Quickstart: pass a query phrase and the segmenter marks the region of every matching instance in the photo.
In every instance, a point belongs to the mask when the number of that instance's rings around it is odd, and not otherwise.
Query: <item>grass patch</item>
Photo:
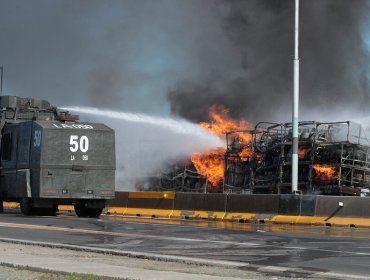
[[[40,280],[103,280],[114,279],[114,278],[99,276],[94,275],[90,274],[78,274],[72,273],[74,274],[55,273],[44,273],[40,278]]]
[[[18,265],[14,265],[10,264],[0,263],[0,267],[9,268],[7,269],[13,270],[15,274],[16,272],[14,271],[24,272],[28,273],[26,272],[28,271],[37,275],[37,279],[42,280],[109,280],[118,279],[116,278],[102,276],[98,276],[90,274],[67,273],[65,272],[54,272],[36,268],[26,266]]]
[[[106,279],[108,278],[104,278],[97,276],[89,274],[85,275],[71,274],[73,275],[67,275],[65,279],[68,280],[97,280]]]

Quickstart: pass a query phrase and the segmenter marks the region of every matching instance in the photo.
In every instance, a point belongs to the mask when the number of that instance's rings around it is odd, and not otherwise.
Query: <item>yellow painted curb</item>
[[[256,214],[254,213],[232,213],[228,212],[224,214],[223,221],[236,221],[240,222],[241,221],[245,222],[257,220],[255,218]]]
[[[164,217],[169,218],[173,211],[174,210],[168,209],[170,210],[164,209],[154,209],[136,208],[127,208],[125,212],[124,213],[125,216],[131,216],[150,217]]]
[[[124,215],[127,209],[126,207],[108,207],[103,210],[103,212],[109,215]]]
[[[173,210],[172,215],[171,213],[170,218],[189,219],[199,219],[218,220],[222,220],[223,216],[224,216],[224,212],[206,211],[202,211],[182,210]]]
[[[74,212],[74,206],[70,205],[59,205],[58,208],[59,211],[63,211]]]
[[[19,203],[15,202],[3,202],[3,207],[6,208],[17,208],[21,207],[19,205]]]
[[[370,227],[370,219],[366,218],[355,218],[337,217],[303,216],[291,216],[277,215],[273,217],[268,221],[271,222],[281,224],[295,224],[318,225],[324,225],[345,226],[366,227]]]
[[[351,218],[337,217],[329,218],[321,217],[326,225],[327,224],[342,226],[351,226],[366,227],[370,227],[370,219],[362,218]]]
[[[281,224],[297,224],[316,225],[324,225],[328,223],[329,218],[325,217],[311,216],[293,216],[278,215],[274,216],[266,222],[271,222]],[[339,218],[337,219],[341,219],[343,218]]]
[[[226,221],[261,222],[281,224],[295,224],[331,226],[342,226],[365,227],[370,227],[370,218],[357,218],[310,216],[295,216],[277,215],[270,217],[265,217],[261,214],[251,213],[231,213],[207,211],[177,210],[135,208],[115,207],[108,207],[104,209],[104,213],[111,215],[138,216],[143,217],[153,217],[188,219],[198,219]],[[74,212],[74,207],[71,205],[59,205],[57,210],[62,211]],[[4,208],[20,208],[19,203],[15,202],[3,202]]]
[[[270,222],[281,224],[296,224],[298,220],[298,216],[291,216],[279,215],[275,215],[277,216],[273,216],[269,221]]]

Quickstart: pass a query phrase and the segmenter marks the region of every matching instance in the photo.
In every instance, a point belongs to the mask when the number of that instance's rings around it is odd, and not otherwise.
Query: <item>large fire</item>
[[[226,148],[221,148],[214,150],[212,150],[206,153],[194,153],[192,156],[192,161],[198,173],[206,177],[209,183],[214,187],[216,187],[221,184],[224,174],[224,155],[226,151]],[[233,119],[228,115],[229,111],[228,109],[221,105],[213,105],[210,109],[209,115],[212,120],[212,123],[202,122],[199,124],[206,130],[218,136],[224,140],[226,132],[254,129],[251,124],[244,120],[237,121]],[[237,133],[238,140],[241,145],[245,145],[251,141],[251,135],[248,133]],[[243,149],[239,155],[245,156],[253,154],[251,149]]]
[[[315,178],[316,180],[325,181],[333,181],[337,179],[339,175],[336,167],[331,166],[327,165],[315,164],[312,166],[315,171]]]

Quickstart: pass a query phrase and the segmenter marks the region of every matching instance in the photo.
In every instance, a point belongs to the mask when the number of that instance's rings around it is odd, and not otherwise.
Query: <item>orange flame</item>
[[[221,149],[213,150],[203,154],[199,153],[194,153],[191,158],[194,165],[198,173],[206,176],[208,180],[212,186],[218,186],[222,181],[224,173],[223,158],[225,151],[224,149],[220,148]]]
[[[315,164],[312,166],[315,171],[315,179],[321,181],[333,181],[337,179],[339,175],[338,174],[337,168],[332,166],[326,165]]]
[[[212,150],[206,153],[194,153],[191,159],[198,173],[206,177],[209,183],[214,187],[219,186],[222,182],[224,174],[224,155],[226,151],[226,148],[218,148],[220,149]],[[222,105],[212,105],[209,114],[212,120],[212,123],[202,122],[200,124],[205,130],[214,134],[224,139],[226,132],[253,129],[252,125],[245,120],[237,121],[229,117],[229,110]],[[245,145],[251,141],[251,135],[248,133],[237,133],[239,144]],[[245,156],[252,155],[252,150],[247,148],[240,151],[240,156]]]
[[[206,130],[224,139],[226,132],[244,130],[250,130],[254,128],[251,124],[244,120],[237,121],[228,116],[230,110],[221,105],[212,105],[209,112],[209,116],[211,117],[212,123],[202,122],[199,124]],[[244,133],[239,133],[238,135],[242,143],[246,143],[250,142],[251,138],[250,134]]]
[[[311,150],[311,147],[299,147],[298,155],[299,159],[305,159],[308,155]]]

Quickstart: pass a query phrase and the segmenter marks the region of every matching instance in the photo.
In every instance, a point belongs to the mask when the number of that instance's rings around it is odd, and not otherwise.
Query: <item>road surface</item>
[[[208,261],[216,265],[233,266],[243,270],[263,272],[267,275],[301,278],[314,277],[341,278],[356,277],[369,280],[370,270],[370,229],[348,228],[330,228],[310,226],[254,225],[248,224],[182,220],[172,221],[165,220],[103,216],[99,219],[83,218],[78,218],[73,215],[60,215],[56,217],[25,217],[17,212],[0,214],[0,238],[83,246],[82,247],[108,249],[117,252],[129,252],[174,258],[180,261],[193,260]]]

